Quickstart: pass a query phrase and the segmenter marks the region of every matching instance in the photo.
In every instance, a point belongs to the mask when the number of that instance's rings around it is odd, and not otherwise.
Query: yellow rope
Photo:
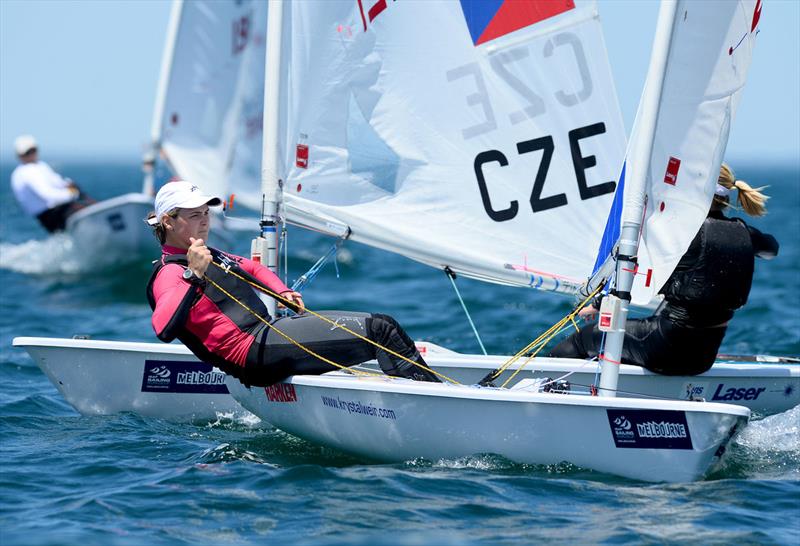
[[[424,365],[414,361],[365,337],[345,326],[307,308],[306,312],[337,328],[341,329],[362,340],[388,353],[429,372],[455,385],[460,383]],[[284,333],[275,328],[274,323],[270,323],[232,295],[227,292],[205,275],[204,277],[226,295],[258,318],[285,338],[308,353],[340,369],[349,369],[349,368],[318,355]],[[290,300],[258,284],[252,282],[232,270],[212,261],[211,263],[222,270],[227,274],[231,274],[249,285],[290,306],[295,305]]]
[[[253,310],[244,303],[228,292],[218,284],[204,274],[203,278],[223,293],[256,317],[258,319],[290,342],[309,354],[333,366],[350,372],[356,374],[360,374],[372,376],[379,376],[381,375],[360,370],[355,370],[337,363],[318,354],[304,346],[276,327],[261,316],[257,312]]]
[[[514,355],[492,374],[491,380],[496,379],[512,365],[533,349],[536,348],[528,357],[500,387],[504,387],[530,362],[547,343],[564,330],[571,321],[577,329],[574,318],[583,307],[602,289],[602,284],[590,294],[567,315]]]

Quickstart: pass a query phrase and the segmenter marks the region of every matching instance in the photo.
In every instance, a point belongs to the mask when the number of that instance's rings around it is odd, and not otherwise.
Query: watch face
[[[193,275],[193,272],[189,269],[187,268],[183,273],[183,278],[187,280],[191,279]]]

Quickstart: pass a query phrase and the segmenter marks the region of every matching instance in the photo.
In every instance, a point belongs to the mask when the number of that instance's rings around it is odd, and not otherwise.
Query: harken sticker
[[[685,413],[681,411],[655,410],[638,410],[634,409],[622,410],[607,409],[607,415],[613,438],[617,448],[663,449],[678,449],[691,450],[693,447]]]
[[[264,389],[267,399],[271,402],[297,402],[297,393],[293,384],[278,383],[265,387]]]

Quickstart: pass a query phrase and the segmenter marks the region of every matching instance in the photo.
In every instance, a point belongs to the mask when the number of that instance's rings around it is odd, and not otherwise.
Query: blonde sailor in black
[[[644,319],[627,320],[621,363],[638,365],[663,375],[695,375],[707,371],[714,363],[728,324],[735,311],[746,303],[751,287],[755,257],[770,259],[777,255],[779,246],[775,238],[747,224],[742,219],[726,217],[722,211],[729,206],[730,189],[737,189],[739,203],[748,214],[758,217],[766,213],[764,202],[768,198],[744,182],[735,179],[729,167],[723,165],[719,176],[717,190],[707,218],[673,273],[660,291],[664,296],[664,302],[655,315]],[[598,356],[603,340],[603,334],[593,322],[562,341],[550,352],[549,357],[592,358]],[[596,313],[597,303],[583,309],[580,314],[585,319],[592,319]]]

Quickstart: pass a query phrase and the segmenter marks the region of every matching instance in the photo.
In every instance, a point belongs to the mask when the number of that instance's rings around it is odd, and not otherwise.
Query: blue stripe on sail
[[[619,237],[620,232],[621,214],[623,206],[623,202],[626,162],[623,165],[613,202],[607,221],[592,274],[596,272],[611,253],[615,244]]]
[[[481,36],[486,28],[500,9],[505,0],[461,0],[461,6],[474,45]]]

